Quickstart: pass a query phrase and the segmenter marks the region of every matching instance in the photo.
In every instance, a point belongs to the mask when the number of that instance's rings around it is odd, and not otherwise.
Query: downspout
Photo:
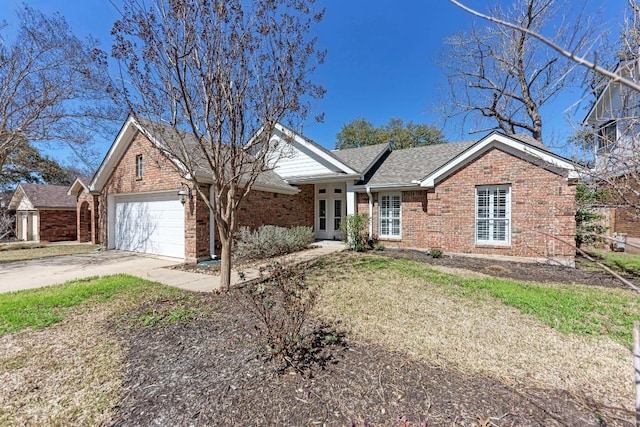
[[[369,239],[373,239],[373,199],[370,187],[368,185],[366,188],[366,192],[368,196],[369,204]]]

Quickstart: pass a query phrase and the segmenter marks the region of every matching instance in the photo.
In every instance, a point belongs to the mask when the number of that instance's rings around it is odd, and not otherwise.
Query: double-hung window
[[[506,185],[498,186],[486,186],[476,187],[476,243],[481,244],[489,244],[510,245],[510,186]]]
[[[142,179],[143,177],[143,156],[141,155],[137,155],[135,160],[136,176],[137,179]]]
[[[401,194],[381,194],[379,201],[379,237],[396,238],[401,238]]]
[[[611,146],[616,143],[617,139],[617,125],[615,121],[609,121],[601,126],[598,130],[597,141],[597,151],[600,152],[609,150]]]

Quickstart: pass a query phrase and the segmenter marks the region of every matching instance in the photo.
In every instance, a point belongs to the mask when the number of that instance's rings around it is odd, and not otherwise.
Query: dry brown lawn
[[[122,387],[122,366],[125,350],[120,347],[108,323],[125,311],[138,304],[120,297],[105,302],[79,306],[71,310],[65,320],[39,331],[30,331],[6,335],[0,339],[0,425],[33,426],[104,425],[111,421],[113,406],[119,401]]]
[[[373,255],[342,253],[325,259],[323,267],[310,270],[308,280],[323,285],[317,314],[324,318],[338,320],[347,330],[349,340],[381,351],[408,357],[410,361],[447,372],[462,372],[461,377],[495,379],[495,384],[504,384],[524,395],[540,395],[540,390],[549,390],[548,396],[558,396],[558,391],[566,390],[586,408],[607,407],[633,409],[633,374],[631,356],[627,348],[605,336],[592,337],[559,332],[487,295],[465,293],[456,287],[435,284],[392,269],[365,269],[354,267],[353,262]],[[114,321],[141,304],[141,300],[122,297],[100,302],[93,302],[73,308],[64,321],[37,332],[29,331],[0,337],[0,425],[32,426],[51,425],[106,425],[118,417],[118,406],[123,404],[124,379],[132,360],[123,340],[123,328],[114,329]],[[194,347],[202,341],[197,323],[184,322],[176,331],[176,351],[184,364],[183,343],[192,338]],[[164,355],[168,348],[161,331],[151,327],[143,333],[157,348],[158,355]],[[438,266],[447,273],[468,277],[481,277],[478,273]],[[211,347],[198,349],[194,357],[202,362],[204,354],[211,354]],[[157,367],[149,364],[151,359],[145,355],[142,368],[155,372]],[[127,394],[148,387],[135,380]],[[223,326],[211,320],[214,339]],[[206,396],[205,389],[189,389],[189,393]],[[173,368],[161,378],[172,379],[177,371]],[[198,372],[213,376],[218,383],[217,371]],[[366,372],[373,378],[376,372]]]
[[[4,263],[58,256],[88,253],[96,250],[99,246],[88,244],[73,244],[33,245],[34,246],[21,244],[5,244],[0,247],[0,263]]]
[[[319,307],[323,316],[341,321],[354,338],[402,352],[431,365],[457,369],[470,374],[485,374],[517,388],[535,388],[567,390],[587,402],[596,401],[603,405],[633,410],[633,380],[632,357],[627,348],[605,336],[595,337],[561,333],[544,325],[531,315],[526,315],[490,296],[470,298],[458,289],[426,282],[394,270],[376,269],[355,269],[352,264],[353,258],[372,255],[340,254],[327,260],[321,274],[312,277],[322,284],[322,297]],[[457,272],[447,268],[446,273]],[[467,272],[468,277],[478,274]]]

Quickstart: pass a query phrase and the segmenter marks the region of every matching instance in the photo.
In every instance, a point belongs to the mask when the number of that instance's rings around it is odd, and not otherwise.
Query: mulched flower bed
[[[506,278],[510,279],[543,283],[581,284],[628,289],[628,287],[609,274],[601,271],[588,271],[583,268],[589,261],[581,257],[576,258],[577,268],[567,267],[543,263],[527,263],[466,256],[458,256],[445,254],[438,258],[431,257],[427,252],[407,249],[386,249],[381,252],[370,252],[388,257],[408,259],[418,262],[468,270],[485,274],[490,276]],[[640,284],[637,278],[622,275],[633,282]]]
[[[577,268],[573,268],[543,263],[527,263],[468,256],[459,256],[445,254],[439,258],[434,258],[424,251],[408,249],[386,249],[382,251],[372,251],[368,253],[395,258],[402,258],[424,263],[468,270],[485,274],[490,276],[543,283],[559,283],[570,284],[575,283],[598,286],[629,289],[628,287],[609,274],[601,271],[591,271],[584,268],[591,263],[580,256],[576,257]],[[197,273],[215,275],[219,275],[220,262],[203,265],[186,263],[177,265],[170,268]],[[260,263],[261,261],[233,258],[231,267],[238,269]],[[640,279],[623,274],[621,275],[640,286]]]
[[[275,365],[261,361],[249,339],[252,322],[238,306],[235,293],[193,296],[211,312],[197,320],[154,327],[117,328],[119,338],[128,350],[124,375],[124,397],[113,420],[113,426],[181,425],[202,426],[220,425],[283,426],[323,425],[336,426],[405,426],[404,419],[416,427],[427,420],[429,426],[602,426],[632,425],[610,413],[604,414],[587,402],[562,390],[547,390],[526,386],[513,388],[491,378],[413,361],[404,354],[385,350],[376,346],[339,340],[326,350],[323,369],[320,364],[311,365],[303,374],[293,371],[277,374]]]

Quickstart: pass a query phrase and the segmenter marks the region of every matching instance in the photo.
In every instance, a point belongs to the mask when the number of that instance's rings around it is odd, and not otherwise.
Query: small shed
[[[67,194],[68,186],[29,184],[19,184],[10,200],[9,209],[16,209],[16,235],[18,239],[29,241],[51,241],[49,242],[76,240],[77,236],[77,225],[76,198]]]

